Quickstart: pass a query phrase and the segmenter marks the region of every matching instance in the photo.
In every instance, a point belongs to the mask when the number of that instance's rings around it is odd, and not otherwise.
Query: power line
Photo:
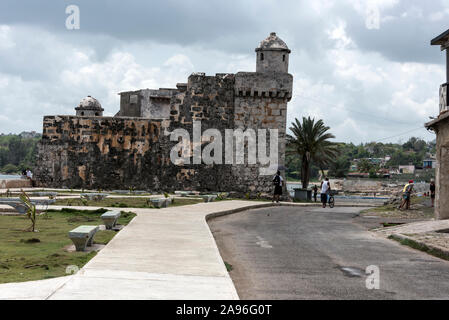
[[[413,123],[405,122],[387,118],[376,116],[375,115],[362,112],[354,110],[351,108],[347,107],[343,107],[333,104],[313,99],[300,95],[296,95],[304,99],[323,104],[327,105],[340,109],[348,110],[354,113],[357,113],[366,117],[368,117],[371,119],[376,118],[380,120],[399,123],[401,124],[408,125],[419,123],[417,122]]]
[[[425,129],[425,127],[421,127],[413,129],[412,129],[408,131],[392,136],[380,139],[375,140],[378,142],[378,141],[382,141],[390,139],[397,137],[413,132],[423,129]]]

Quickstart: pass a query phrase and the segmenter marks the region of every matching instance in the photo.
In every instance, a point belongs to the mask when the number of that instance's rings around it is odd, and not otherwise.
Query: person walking
[[[26,171],[26,175],[27,179],[29,179],[31,183],[32,187],[34,187],[34,184],[33,175],[32,171],[28,168]]]
[[[409,210],[410,209],[411,195],[413,191],[414,183],[413,179],[412,181],[411,179],[408,184],[405,185],[402,192],[403,192],[403,197],[402,202],[399,208],[401,211],[405,205],[405,210]]]
[[[318,189],[317,185],[314,185],[312,190],[313,190],[314,201],[316,204],[317,200],[317,197]]]
[[[274,191],[273,199],[272,202],[275,202],[275,200],[278,204],[280,201],[280,197],[282,194],[283,179],[279,170],[277,172],[273,179]]]
[[[321,182],[321,200],[323,208],[326,208],[326,205],[328,201],[328,195],[331,189],[330,183],[328,178],[326,177],[324,181]]]
[[[432,209],[434,207],[435,197],[435,192],[436,188],[434,179],[432,179],[430,183],[430,188],[429,186],[430,192],[431,201],[431,205]]]

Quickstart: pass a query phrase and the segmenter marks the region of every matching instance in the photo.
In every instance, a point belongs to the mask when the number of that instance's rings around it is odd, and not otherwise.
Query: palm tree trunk
[[[308,187],[310,179],[310,164],[306,156],[303,156],[302,162],[301,175],[302,185],[303,189],[306,189]]]

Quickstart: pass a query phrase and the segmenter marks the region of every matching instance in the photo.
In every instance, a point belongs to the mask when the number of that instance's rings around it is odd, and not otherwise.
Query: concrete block
[[[101,216],[101,217],[105,225],[106,229],[110,230],[111,229],[116,225],[117,221],[121,215],[122,214],[118,211],[109,211],[105,213]]]
[[[92,246],[94,237],[99,228],[98,226],[81,226],[69,232],[68,236],[72,241],[76,247],[76,251],[84,251],[87,245],[88,246]]]

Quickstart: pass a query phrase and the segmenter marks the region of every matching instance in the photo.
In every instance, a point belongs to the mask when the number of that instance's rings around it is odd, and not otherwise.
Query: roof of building
[[[425,124],[426,129],[433,128],[438,124],[444,120],[445,121],[449,119],[449,111],[448,111],[441,113],[437,118]]]
[[[275,32],[271,32],[269,37],[260,42],[259,46],[256,49],[256,51],[266,50],[277,51],[287,51],[289,54],[291,51],[283,40],[278,37]]]
[[[82,99],[79,104],[78,107],[74,108],[77,110],[93,110],[104,111],[99,101],[96,99],[90,96],[86,96],[88,97]]]
[[[431,45],[443,45],[449,41],[449,30],[448,30],[443,33],[435,38],[431,40]]]

